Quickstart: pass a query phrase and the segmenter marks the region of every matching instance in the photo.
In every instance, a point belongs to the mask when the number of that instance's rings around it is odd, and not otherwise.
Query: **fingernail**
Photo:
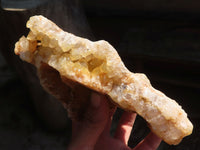
[[[91,98],[91,105],[96,108],[98,108],[100,105],[101,100],[101,96],[100,95],[96,93],[92,93]]]

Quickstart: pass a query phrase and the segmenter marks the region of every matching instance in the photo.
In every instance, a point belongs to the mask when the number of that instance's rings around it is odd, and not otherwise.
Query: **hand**
[[[136,116],[136,113],[124,112],[122,115],[115,133],[114,137],[110,137],[110,130],[112,119],[112,117],[116,109],[116,108],[112,110],[109,109],[108,101],[105,96],[97,94],[98,93],[93,93],[91,97],[91,103],[86,113],[84,118],[82,119],[83,121],[72,120],[72,137],[71,142],[67,149],[70,150],[131,150],[131,148],[127,146],[127,145]],[[161,139],[151,132],[147,137],[136,146],[133,150],[156,150],[159,145],[161,141]]]

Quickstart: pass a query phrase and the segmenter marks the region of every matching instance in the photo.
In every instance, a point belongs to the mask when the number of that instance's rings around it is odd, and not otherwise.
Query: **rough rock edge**
[[[104,93],[110,96],[112,100],[125,110],[135,111],[145,119],[148,123],[152,131],[160,137],[169,144],[178,144],[182,139],[184,137],[192,133],[193,127],[191,123],[187,117],[187,115],[177,103],[152,87],[149,81],[144,74],[135,74],[128,71],[125,67],[117,53],[113,47],[106,42],[102,41],[92,42],[86,39],[78,37],[72,34],[63,31],[52,22],[45,18],[41,16],[34,16],[28,21],[27,26],[31,31],[27,38],[22,37],[18,43],[16,43],[15,52],[16,54],[20,55],[21,59],[34,64],[38,68],[40,68],[40,62],[43,62],[49,65],[55,69],[59,71],[60,75],[68,78],[74,81],[76,81],[94,90],[99,92]],[[113,76],[109,79],[113,80],[112,86],[106,88],[103,84],[99,84],[95,78],[85,77],[84,76],[80,77],[81,71],[79,72],[79,76],[76,74],[71,75],[67,74],[67,70],[59,70],[59,64],[53,63],[51,62],[51,58],[49,59],[39,57],[35,57],[35,53],[34,48],[36,49],[35,42],[39,36],[43,36],[39,38],[49,38],[47,45],[51,48],[56,48],[56,51],[66,52],[78,46],[80,48],[84,49],[88,49],[97,57],[105,59],[108,70],[108,74],[113,74]]]

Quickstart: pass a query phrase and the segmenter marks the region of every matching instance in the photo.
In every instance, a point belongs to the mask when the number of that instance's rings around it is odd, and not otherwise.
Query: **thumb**
[[[80,121],[78,122],[85,128],[89,128],[89,131],[95,130],[96,133],[98,129],[99,130],[103,130],[107,122],[109,113],[109,109],[106,97],[97,93],[92,93],[91,96],[90,103],[84,115],[84,118]]]
[[[84,118],[79,121],[73,120],[72,123],[72,142],[70,143],[74,143],[74,145],[82,147],[82,148],[86,146],[87,148],[92,147],[95,145],[98,138],[103,131],[107,123],[109,116],[109,109],[106,97],[102,95],[100,95],[96,93],[92,93],[90,101],[90,103],[86,112],[84,115]]]

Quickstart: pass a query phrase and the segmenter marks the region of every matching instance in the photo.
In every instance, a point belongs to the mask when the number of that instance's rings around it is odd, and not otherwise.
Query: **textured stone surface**
[[[66,83],[64,79],[62,81],[69,85],[68,79],[69,80],[75,81],[84,85],[87,87],[110,96],[112,100],[124,109],[137,112],[140,115],[149,123],[150,129],[165,141],[170,144],[178,144],[182,138],[192,133],[192,125],[188,119],[186,114],[177,103],[152,87],[149,81],[144,74],[135,74],[128,71],[121,60],[116,51],[110,44],[105,41],[92,42],[88,40],[63,31],[58,27],[54,23],[42,16],[33,16],[27,23],[27,27],[31,30],[27,38],[23,37],[16,44],[15,53],[19,55],[21,59],[33,64],[39,69],[44,62],[58,71],[62,77],[68,78]],[[52,94],[55,93],[55,88],[46,84],[43,84]],[[69,100],[64,102],[67,104],[72,102],[69,101],[74,101],[64,95],[62,96]],[[42,83],[48,79],[46,78],[40,78]],[[51,83],[50,79],[47,83]],[[57,87],[61,87],[59,83]],[[79,103],[75,103],[75,105],[79,105]],[[84,104],[81,102],[80,106]],[[72,108],[69,106],[68,110]],[[54,95],[58,96],[59,94]]]

